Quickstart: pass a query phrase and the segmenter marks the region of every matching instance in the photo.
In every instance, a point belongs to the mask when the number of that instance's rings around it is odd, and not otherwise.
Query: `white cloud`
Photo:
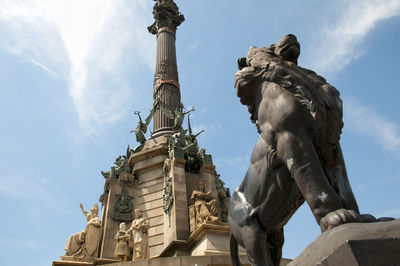
[[[320,72],[339,71],[350,62],[360,57],[363,53],[360,49],[359,45],[370,31],[375,27],[377,23],[383,20],[400,15],[400,0],[354,0],[352,1],[343,1],[341,16],[336,23],[330,23],[323,29],[318,43],[318,47],[314,53],[312,68]]]
[[[224,158],[216,159],[215,161],[215,165],[217,165],[220,167],[226,167],[238,169],[246,169],[250,163],[250,156],[248,155],[244,156],[240,156],[232,158]]]
[[[344,98],[344,115],[346,128],[370,137],[381,147],[387,150],[400,154],[400,129],[399,125],[391,121],[387,118],[376,111],[371,107],[364,106],[356,100],[352,98]]]
[[[151,2],[144,0],[41,0],[36,1],[20,0],[0,0],[0,47],[29,61],[40,67],[49,73],[59,75],[68,85],[68,90],[77,113],[79,124],[87,135],[117,120],[128,111],[128,100],[134,99],[132,84],[128,85],[126,73],[128,67],[142,66],[153,67],[155,48],[154,36],[147,32],[146,27],[152,23],[151,10]]]
[[[212,132],[217,131],[222,129],[221,125],[212,123],[207,125],[205,124],[197,124],[192,127],[193,132],[196,133],[202,130],[204,130],[206,132]]]
[[[59,75],[52,70],[40,63],[33,59],[30,61],[35,65],[41,68],[46,71],[52,75],[56,77],[59,77]]]
[[[198,43],[192,43],[194,44],[190,44],[187,49],[187,51],[192,51],[196,49],[199,45]]]

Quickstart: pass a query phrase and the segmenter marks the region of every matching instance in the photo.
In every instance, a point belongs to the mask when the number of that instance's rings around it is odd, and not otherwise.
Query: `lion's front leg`
[[[291,174],[312,211],[318,223],[328,214],[344,208],[340,198],[331,186],[328,181],[315,150],[311,137],[305,128],[299,127],[294,130],[281,132],[277,133],[277,145],[278,155],[285,163]],[[357,216],[347,215],[335,216],[341,218],[328,220],[336,224],[359,221]]]

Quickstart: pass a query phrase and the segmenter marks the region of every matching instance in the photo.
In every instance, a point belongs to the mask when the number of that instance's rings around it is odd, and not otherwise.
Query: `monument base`
[[[294,260],[288,266],[307,265],[320,265],[373,266],[400,265],[400,219],[389,222],[371,223],[351,223],[342,225],[327,231],[322,234],[314,241]]]
[[[154,258],[138,261],[123,262],[111,264],[108,266],[161,266],[196,266],[194,265],[203,266],[232,266],[231,260],[230,256],[226,255],[215,255],[211,256],[182,256],[172,257]],[[244,255],[240,255],[241,266],[250,266],[249,259]],[[280,266],[285,266],[291,261],[286,259],[282,259]]]
[[[118,262],[120,260],[114,259],[97,258],[91,257],[84,257],[82,258],[70,256],[60,256],[61,260],[62,261],[54,261],[52,265],[55,266],[70,266],[85,265],[92,266],[109,264]]]
[[[224,223],[222,224],[210,224],[206,223],[201,225],[196,231],[191,234],[188,241],[175,241],[171,242],[169,246],[161,253],[160,257],[188,256],[197,256],[230,255],[229,239],[230,235],[230,230],[228,225]],[[240,255],[245,255],[244,249],[240,248],[239,251]]]

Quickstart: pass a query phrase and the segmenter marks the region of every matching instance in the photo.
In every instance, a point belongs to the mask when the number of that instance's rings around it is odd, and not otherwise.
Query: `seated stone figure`
[[[191,199],[194,203],[194,215],[191,215],[195,221],[196,226],[206,222],[216,223],[220,221],[220,219],[218,216],[219,209],[218,207],[218,203],[216,199],[212,199],[211,192],[206,192],[206,187],[204,182],[200,180],[198,184],[198,190],[193,190],[191,197]]]
[[[296,65],[300,51],[300,45],[294,35],[287,35],[276,44],[262,48],[251,47],[246,58],[239,59],[239,70],[235,76],[235,87],[241,103],[247,106],[251,121],[255,123],[260,136],[252,152],[250,165],[242,183],[233,193],[230,203],[228,220],[231,230],[231,253],[233,265],[239,265],[237,250],[238,244],[244,247],[252,265],[279,265],[281,258],[284,239],[283,227],[302,204],[307,202],[322,232],[344,223],[379,221],[370,215],[361,215],[349,182],[339,140],[343,125],[342,118],[342,104],[338,90],[314,72]]]
[[[84,208],[81,202],[80,207],[87,220],[87,224],[85,230],[74,234],[70,236],[64,249],[66,250],[65,256],[84,257],[96,257],[99,255],[97,253],[102,232],[101,221],[98,215],[98,205],[94,204],[91,210],[90,215]]]

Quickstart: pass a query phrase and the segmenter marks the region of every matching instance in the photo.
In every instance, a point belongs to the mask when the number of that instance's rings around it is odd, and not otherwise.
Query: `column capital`
[[[158,0],[155,4],[153,10],[153,14],[155,21],[152,25],[148,27],[148,31],[152,34],[158,34],[158,31],[163,28],[169,29],[171,31],[176,31],[177,27],[185,20],[183,15],[179,12],[179,8],[173,0]]]

